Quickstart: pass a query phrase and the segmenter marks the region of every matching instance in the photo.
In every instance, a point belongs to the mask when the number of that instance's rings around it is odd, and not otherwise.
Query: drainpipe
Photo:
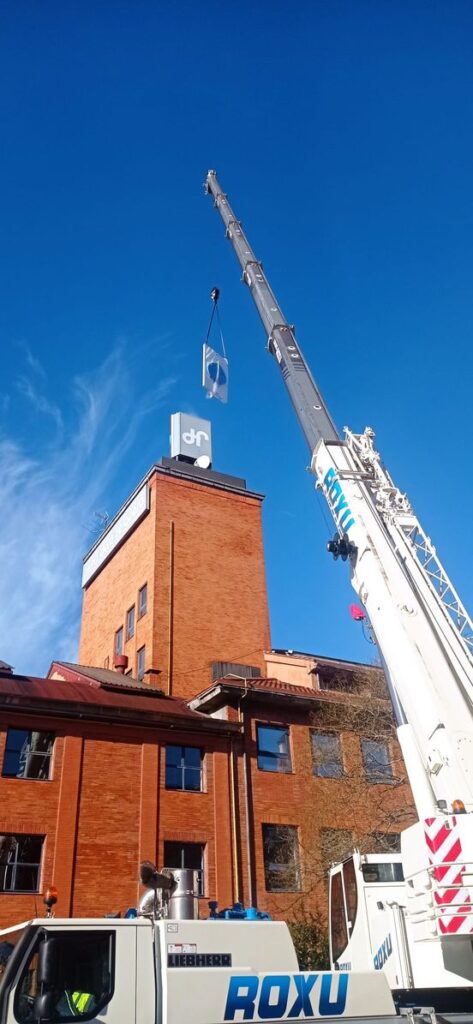
[[[237,772],[237,764],[235,748],[233,738],[230,741],[230,789],[231,811],[232,838],[233,852],[233,898],[234,902],[242,902],[241,885],[240,856],[237,816],[236,786]]]
[[[243,724],[244,750],[243,762],[244,772],[244,788],[247,841],[248,875],[248,893],[250,906],[256,906],[256,881],[254,835],[254,823],[251,778],[251,759],[249,749],[251,738],[251,720],[246,717],[244,710],[241,718],[241,701],[239,707],[239,717]],[[245,690],[244,699],[247,695],[247,687],[245,682]]]
[[[174,616],[174,521],[170,520],[169,547],[169,597],[168,620],[168,684],[167,691],[169,696],[172,696],[173,680],[173,652],[174,638],[173,634]]]

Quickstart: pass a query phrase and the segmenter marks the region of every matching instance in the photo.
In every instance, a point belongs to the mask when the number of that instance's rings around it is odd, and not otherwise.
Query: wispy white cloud
[[[0,657],[13,664],[18,671],[43,673],[52,657],[73,660],[77,654],[81,594],[80,587],[80,569],[85,540],[84,523],[90,522],[96,509],[103,506],[104,497],[138,432],[143,419],[162,404],[175,383],[175,378],[161,379],[156,389],[141,394],[138,403],[134,383],[129,374],[124,345],[117,345],[96,372],[76,378],[71,386],[74,415],[70,418],[71,397],[64,394],[64,411],[41,401],[41,391],[34,389],[34,400],[26,387],[22,392],[40,415],[52,416],[57,428],[55,439],[39,455],[34,447],[29,452],[11,436],[0,437]]]
[[[23,354],[27,367],[35,374],[37,378],[44,382],[47,380],[47,374],[41,362],[33,352],[28,344],[25,340],[21,340],[17,344]]]
[[[16,382],[16,387],[20,394],[28,400],[36,411],[51,418],[59,431],[62,428],[63,424],[62,414],[58,406],[50,401],[33,383],[28,377],[20,376]]]

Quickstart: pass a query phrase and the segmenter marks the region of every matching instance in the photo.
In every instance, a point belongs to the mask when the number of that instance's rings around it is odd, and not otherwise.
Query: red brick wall
[[[351,779],[322,778],[314,775],[310,739],[310,728],[317,728],[316,713],[312,716],[275,709],[268,713],[268,705],[252,706],[246,744],[250,754],[256,872],[256,898],[259,907],[268,911],[276,917],[290,919],[296,917],[301,909],[326,911],[326,886],[321,845],[321,829],[341,829],[350,831],[356,840],[375,831],[396,832],[413,821],[409,808],[411,796],[408,784],[369,784],[364,781],[360,737],[352,732],[343,731],[340,735],[345,772]],[[267,891],[265,884],[262,823],[297,826],[300,845],[301,892],[277,893]],[[256,722],[289,725],[292,770],[289,774],[257,769]],[[390,751],[395,774],[404,774],[399,746],[393,734],[389,741]]]
[[[158,472],[151,480],[151,511],[85,590],[84,595],[79,661],[83,664],[102,666],[107,655],[113,666],[113,642],[116,629],[125,623],[126,610],[136,601],[139,587],[148,582],[148,613],[137,623],[136,636],[123,647],[130,660],[129,665],[135,669],[137,649],[145,643],[147,666],[161,670],[159,685],[176,696],[191,697],[210,683],[211,662],[223,660],[259,665],[264,675],[263,651],[271,645],[266,587],[260,500]],[[171,523],[174,530],[173,607],[170,621]]]
[[[123,651],[128,657],[132,675],[136,674],[136,651],[145,644],[149,656],[147,668],[152,665],[153,649],[153,606],[155,547],[156,492],[154,483],[150,489],[150,511],[89,586],[84,589],[79,658],[80,664],[104,668],[106,658],[113,669],[115,631],[123,627],[124,642]],[[148,612],[138,620],[138,591],[146,582],[148,589]],[[135,604],[135,636],[126,642],[126,611]]]
[[[227,738],[178,731],[137,729],[71,722],[57,724],[51,782],[0,778],[0,832],[31,833],[46,835],[40,885],[41,893],[48,884],[55,884],[59,893],[57,915],[98,916],[135,905],[141,894],[138,878],[140,860],[149,859],[162,865],[165,839],[205,843],[206,899],[218,898],[222,906],[233,900],[231,858],[228,851],[230,833],[228,792],[229,762]],[[164,768],[166,742],[203,747],[207,750],[205,761],[205,793],[196,793],[165,790]],[[43,913],[42,894],[0,894],[0,928]],[[51,721],[6,714],[4,725],[51,729]],[[0,766],[3,762],[6,729],[0,733]]]
[[[363,785],[360,738],[352,732],[341,732],[345,769],[361,782],[354,790],[346,779],[326,779],[313,776],[309,729],[317,724],[308,714],[252,702],[248,720],[247,750],[251,797],[248,831],[243,751],[239,736],[233,740],[237,752],[236,791],[236,846],[232,827],[230,739],[199,730],[155,729],[69,721],[57,721],[52,780],[45,782],[0,778],[0,832],[38,833],[46,836],[40,889],[51,883],[59,889],[58,914],[83,916],[100,915],[135,905],[140,895],[138,872],[140,860],[149,859],[163,867],[163,845],[166,840],[205,844],[206,890],[201,912],[207,914],[207,899],[218,899],[221,907],[230,905],[238,894],[247,906],[250,901],[248,849],[254,848],[256,885],[252,901],[278,918],[295,918],[302,908],[326,910],[326,897],[321,862],[320,834],[323,828],[352,830],[357,837],[364,831],[394,831],[411,822],[403,813],[410,800],[409,786]],[[262,834],[262,823],[297,826],[301,847],[302,890],[295,893],[270,893],[265,886]],[[165,790],[165,743],[199,746],[206,750],[204,793]],[[293,772],[286,774],[261,771],[257,768],[256,722],[289,723]],[[0,927],[43,913],[40,894],[0,894]],[[7,712],[1,725],[52,729],[52,720]],[[400,753],[394,738],[389,742],[396,770],[400,769]],[[392,808],[397,827],[386,828],[386,810]],[[0,733],[0,766],[3,762],[5,731]]]

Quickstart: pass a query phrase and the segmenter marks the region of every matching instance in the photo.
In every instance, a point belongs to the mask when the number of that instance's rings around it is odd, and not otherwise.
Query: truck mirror
[[[34,1001],[33,1014],[35,1021],[50,1021],[55,1018],[56,1000],[55,993],[52,991],[48,991],[36,996]]]
[[[57,973],[59,946],[57,936],[45,935],[40,944],[38,958],[38,969],[37,978],[38,984],[43,986],[48,989],[54,986],[56,981]]]

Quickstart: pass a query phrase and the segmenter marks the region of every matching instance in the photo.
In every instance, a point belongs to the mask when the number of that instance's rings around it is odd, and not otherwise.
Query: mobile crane
[[[332,870],[331,914],[333,971],[300,972],[288,927],[251,908],[246,911],[239,905],[220,911],[212,904],[208,920],[197,920],[197,879],[191,871],[160,872],[145,862],[140,878],[147,890],[138,908],[129,911],[125,918],[62,919],[51,916],[54,897],[45,897],[49,914],[0,931],[0,1024],[65,1024],[75,1019],[116,1024],[214,1024],[339,1020],[361,1024],[393,1024],[403,1012],[411,1022],[473,1024],[473,830],[471,681],[473,626],[408,502],[395,487],[374,448],[372,430],[341,439],[264,274],[212,170],[206,184],[220,212],[267,332],[269,349],[277,361],[311,452],[312,468],[335,521],[337,534],[329,546],[333,555],[348,562],[354,587],[369,614],[383,658],[398,725],[398,733],[420,821],[402,835],[402,857],[354,856]],[[382,919],[393,930],[377,945]]]
[[[334,520],[337,533],[327,546],[334,557],[348,562],[351,582],[367,614],[381,657],[394,710],[398,736],[419,820],[401,834],[401,855],[384,858],[355,854],[344,864],[332,867],[330,884],[331,957],[334,968],[354,970],[370,967],[387,973],[392,990],[416,992],[437,1008],[473,1007],[473,624],[406,496],[395,485],[374,446],[374,431],[368,427],[359,435],[346,428],[341,437],[301,351],[292,326],[288,323],[214,170],[208,172],[205,191],[212,196],[267,335],[267,347],[276,360],[311,454],[311,467]]]

